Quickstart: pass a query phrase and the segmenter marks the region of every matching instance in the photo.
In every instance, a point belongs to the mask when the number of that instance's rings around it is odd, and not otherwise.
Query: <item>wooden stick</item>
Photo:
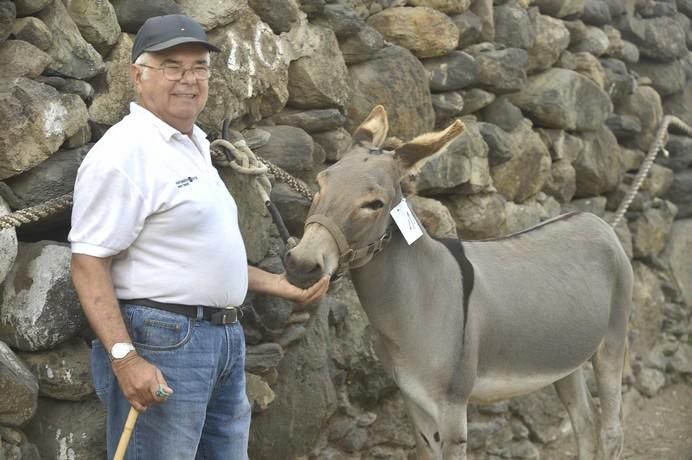
[[[121,460],[123,459],[127,449],[131,435],[135,425],[139,412],[133,407],[131,407],[127,418],[115,453],[114,460]]]

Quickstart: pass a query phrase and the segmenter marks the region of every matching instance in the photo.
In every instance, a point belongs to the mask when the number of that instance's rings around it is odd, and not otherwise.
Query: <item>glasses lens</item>
[[[180,66],[164,66],[163,69],[164,77],[172,81],[177,81],[182,79],[187,71],[192,71],[196,79],[201,80],[205,80],[209,78],[210,74],[210,69],[205,66],[196,66],[192,68],[185,69],[184,67]]]

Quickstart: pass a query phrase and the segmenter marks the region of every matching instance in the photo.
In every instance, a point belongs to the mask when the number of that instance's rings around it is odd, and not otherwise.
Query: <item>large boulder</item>
[[[1,287],[2,293],[0,307],[0,339],[12,346],[21,350],[30,351],[49,349],[72,338],[86,326],[86,321],[81,309],[80,304],[71,282],[70,273],[71,250],[66,244],[44,241],[35,243],[20,243],[16,262]]]
[[[2,409],[0,413],[0,425],[21,426],[33,416],[37,408],[38,382],[32,373],[4,342],[0,341],[0,389],[2,389]]]
[[[350,79],[353,91],[351,99],[346,109],[347,122],[345,127],[351,132],[365,119],[375,105],[382,104],[388,112],[390,130],[389,134],[407,141],[418,135],[432,130],[434,126],[435,116],[432,106],[426,71],[421,63],[407,50],[398,46],[388,46],[379,51],[372,60],[354,65],[349,68]],[[401,94],[407,94],[404,99]]]
[[[87,112],[85,104],[79,96],[72,94],[62,94],[51,87],[23,77],[9,80],[0,79],[0,129],[4,134],[0,139],[0,179],[11,177],[39,164],[53,154],[65,140],[74,134],[87,123]]]

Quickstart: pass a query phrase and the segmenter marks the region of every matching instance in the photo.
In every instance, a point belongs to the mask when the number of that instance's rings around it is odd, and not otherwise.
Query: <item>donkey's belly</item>
[[[474,384],[470,399],[475,403],[491,403],[508,399],[535,391],[553,383],[570,374],[574,370],[569,370],[562,373],[534,373],[530,375],[523,376],[495,374],[493,375],[479,376]]]

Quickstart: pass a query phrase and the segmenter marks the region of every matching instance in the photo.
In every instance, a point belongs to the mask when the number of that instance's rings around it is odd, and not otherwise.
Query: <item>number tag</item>
[[[409,207],[405,199],[402,199],[400,203],[392,209],[390,213],[407,242],[410,245],[424,234],[416,219],[413,213]]]

